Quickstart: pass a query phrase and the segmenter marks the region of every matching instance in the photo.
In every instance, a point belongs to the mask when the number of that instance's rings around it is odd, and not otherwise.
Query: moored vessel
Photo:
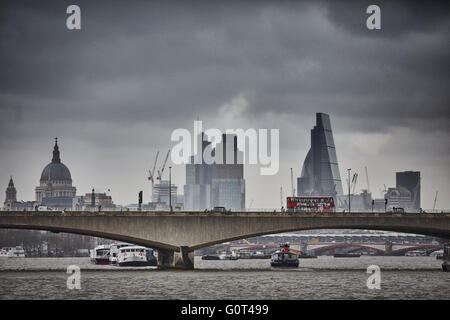
[[[117,264],[120,266],[157,266],[157,260],[153,253],[153,250],[140,246],[124,246],[119,249],[119,253],[117,259]]]
[[[95,249],[90,250],[90,261],[95,264],[108,265],[110,264],[110,258],[109,260],[110,254],[110,245],[100,245],[93,248]]]
[[[359,258],[361,255],[357,253],[337,253],[332,256],[335,258]]]
[[[1,257],[8,258],[25,258],[25,252],[23,248],[24,247],[18,246],[14,247],[5,247],[0,249],[0,259]]]
[[[129,246],[132,244],[124,243],[112,243],[110,246],[109,260],[109,264],[114,265],[116,265],[117,264],[118,256],[120,252],[120,248],[121,248],[125,246]]]
[[[427,252],[423,250],[411,250],[413,251],[409,251],[404,255],[407,256],[413,257],[420,256],[427,256]]]
[[[218,255],[208,254],[207,255],[203,255],[201,259],[204,260],[220,260],[220,257]]]

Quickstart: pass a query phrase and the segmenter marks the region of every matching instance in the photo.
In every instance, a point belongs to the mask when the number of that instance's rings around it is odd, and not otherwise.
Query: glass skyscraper
[[[343,195],[343,191],[342,186],[334,142],[329,115],[322,113],[316,113],[316,125],[311,131],[311,146],[304,161],[301,175],[297,180],[297,192],[298,196],[331,196],[338,197]]]
[[[204,163],[203,158],[201,164],[194,164],[194,157],[191,157],[191,163],[186,165],[186,183],[184,187],[184,206],[186,210],[200,210],[211,209],[214,207],[224,207],[227,209],[237,210],[245,208],[245,181],[243,177],[243,164],[238,164],[238,152],[242,152],[237,149],[237,137],[233,135],[227,135],[223,134],[221,143],[216,145],[213,155],[219,148],[223,148],[221,153],[223,158],[222,164],[217,163],[211,164]],[[234,151],[234,160],[232,164],[226,164],[226,155],[227,149]],[[203,141],[202,146],[202,154],[206,147],[209,146],[210,142]],[[231,148],[226,145],[233,143]]]

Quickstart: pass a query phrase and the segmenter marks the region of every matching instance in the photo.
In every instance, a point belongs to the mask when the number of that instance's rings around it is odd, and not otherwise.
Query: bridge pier
[[[158,268],[163,269],[175,269],[194,270],[194,251],[189,252],[189,247],[185,246],[181,246],[179,251],[177,251],[166,249],[157,249],[158,255]]]

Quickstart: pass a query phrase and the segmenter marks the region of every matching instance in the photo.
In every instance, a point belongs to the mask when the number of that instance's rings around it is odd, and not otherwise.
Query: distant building
[[[59,148],[57,142],[57,138],[55,138],[55,142],[52,161],[43,169],[40,180],[40,185],[35,188],[36,198],[36,202],[40,202],[44,206],[54,209],[71,209],[73,205],[73,199],[76,195],[76,188],[72,186],[71,174],[69,170],[61,161]]]
[[[203,157],[200,164],[194,164],[194,156],[191,157],[191,163],[186,165],[186,183],[184,187],[184,206],[186,210],[200,210],[211,209],[214,207],[225,207],[226,209],[237,210],[245,208],[245,185],[243,163],[239,164],[237,160],[242,152],[237,149],[237,136],[224,134],[222,137],[222,142],[217,144],[212,153],[216,158],[217,163],[209,164],[205,163]],[[233,154],[234,158],[231,164],[226,163],[227,155],[227,150],[233,150]],[[211,143],[203,140],[204,134],[202,132],[202,156],[204,151]],[[219,154],[222,154],[222,164],[220,163]]]
[[[301,175],[297,180],[297,192],[298,196],[330,196],[339,197],[343,195],[343,192],[338,163],[336,153],[329,115],[322,113],[316,113],[316,125],[311,131],[311,147],[307,154],[302,167]]]
[[[105,193],[95,193],[94,188],[92,193],[86,193],[83,197],[83,208],[86,210],[94,209],[95,210],[101,209],[102,210],[113,210],[117,207],[116,206],[111,199],[113,198]]]
[[[169,189],[169,181],[167,180],[162,180],[158,183],[153,184],[152,191],[152,202],[157,203],[164,203],[168,205],[169,205],[169,192],[171,195],[171,201],[173,206],[177,201],[178,188],[175,184],[171,184],[171,185]]]
[[[37,209],[38,203],[34,201],[17,201],[17,191],[14,185],[14,183],[11,175],[6,191],[6,195],[3,210],[14,211],[33,211]]]
[[[383,210],[391,211],[395,208],[401,208],[408,212],[419,212],[420,208],[420,172],[414,171],[406,171],[402,172],[396,172],[396,187],[390,187],[387,189],[383,199],[375,199],[374,211],[385,211]],[[387,199],[386,209],[385,207],[385,199]]]
[[[406,171],[402,172],[396,172],[396,187],[399,192],[404,195],[409,194],[411,203],[409,203],[410,208],[418,211],[421,207],[420,190],[421,189],[420,180],[420,172],[414,171]]]
[[[5,192],[6,194],[4,205],[5,209],[10,209],[12,204],[12,203],[17,202],[17,192],[11,175],[8,185],[8,186]]]

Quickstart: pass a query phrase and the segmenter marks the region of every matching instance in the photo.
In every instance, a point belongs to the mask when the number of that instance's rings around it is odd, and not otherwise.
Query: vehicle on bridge
[[[287,211],[312,212],[335,212],[335,205],[334,198],[330,196],[316,197],[287,197]]]

